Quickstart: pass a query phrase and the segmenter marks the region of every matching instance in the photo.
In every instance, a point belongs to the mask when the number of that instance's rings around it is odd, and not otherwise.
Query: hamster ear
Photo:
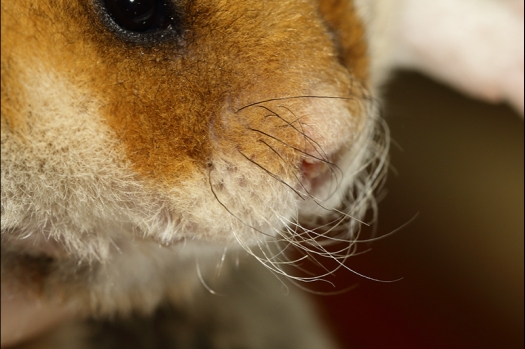
[[[398,66],[417,69],[474,97],[493,102],[509,102],[523,117],[524,107],[524,29],[523,1],[489,1],[467,0],[462,1],[446,0],[439,1],[425,0],[405,0],[400,8],[400,12],[395,25],[398,33],[398,37],[395,60]]]

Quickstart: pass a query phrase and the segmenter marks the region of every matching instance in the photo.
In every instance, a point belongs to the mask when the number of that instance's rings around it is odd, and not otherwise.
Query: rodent
[[[188,299],[201,283],[194,266],[198,255],[199,273],[211,273],[224,252],[243,248],[276,272],[280,272],[278,252],[269,250],[268,241],[284,240],[292,244],[319,244],[321,238],[300,225],[304,217],[324,217],[326,221],[348,220],[344,237],[350,241],[373,198],[374,189],[383,178],[387,148],[376,98],[395,61],[394,34],[388,34],[399,13],[395,2],[297,0],[293,1],[134,1],[112,0],[40,2],[20,1],[2,2],[2,298],[38,299],[55,307],[86,316],[149,314],[166,300],[176,303]]]

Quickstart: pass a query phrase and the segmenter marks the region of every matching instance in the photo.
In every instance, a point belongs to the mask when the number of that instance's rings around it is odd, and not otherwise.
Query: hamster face
[[[302,218],[363,216],[380,170],[368,166],[383,156],[383,148],[374,140],[376,123],[372,101],[365,30],[352,2],[300,0],[290,1],[152,1],[156,15],[138,21],[114,1],[17,1],[2,2],[2,271],[5,282],[41,296],[75,304],[86,311],[108,313],[138,308],[151,309],[168,293],[178,294],[191,287],[195,256],[240,245],[246,249],[263,248],[267,240],[303,241],[298,220]]]

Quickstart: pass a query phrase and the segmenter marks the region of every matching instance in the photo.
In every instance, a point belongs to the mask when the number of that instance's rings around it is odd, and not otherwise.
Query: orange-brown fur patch
[[[182,39],[175,43],[166,42],[150,47],[125,43],[104,28],[96,12],[87,4],[66,1],[50,3],[44,2],[15,1],[3,4],[2,33],[2,91],[3,119],[13,130],[22,127],[25,116],[17,113],[27,101],[17,93],[15,71],[30,74],[35,61],[67,78],[75,85],[86,89],[102,102],[101,113],[120,141],[127,158],[137,173],[152,183],[173,185],[207,169],[213,156],[229,153],[241,153],[273,173],[283,172],[276,152],[289,163],[296,163],[303,154],[293,148],[308,151],[305,136],[298,131],[308,127],[297,115],[304,114],[301,99],[265,104],[270,110],[254,107],[236,111],[249,104],[269,99],[325,93],[319,86],[336,86],[335,93],[345,98],[357,93],[351,79],[366,80],[367,64],[362,26],[348,3],[329,1],[318,5],[313,1],[207,1],[181,2],[186,22]],[[324,22],[324,18],[335,33],[343,53],[338,53]],[[350,110],[359,109],[355,102],[347,101]],[[338,60],[338,55],[345,57],[343,67]]]
[[[335,33],[337,41],[339,44],[340,58],[344,65],[348,67],[351,73],[355,76],[358,81],[367,82],[369,75],[369,61],[367,53],[368,49],[365,39],[365,30],[362,22],[355,9],[352,1],[332,0],[319,1],[319,10],[327,21],[330,27]]]
[[[340,214],[331,208],[347,204],[345,195],[355,189],[361,192],[355,199],[356,218],[363,214],[379,172],[369,173],[363,168],[381,153],[370,144],[374,123],[363,97],[367,93],[368,65],[362,27],[352,10],[351,2],[303,0],[186,0],[174,1],[181,9],[182,27],[172,39],[143,44],[126,41],[107,28],[95,5],[104,1],[60,0],[15,0],[2,2],[2,251],[2,273],[7,283],[18,283],[28,290],[33,282],[36,294],[63,302],[95,315],[136,310],[151,311],[165,297],[177,301],[190,295],[199,280],[193,268],[194,257],[213,254],[218,246],[241,245],[252,254],[251,246],[264,250],[267,236],[307,242],[303,234],[292,231],[300,215]],[[198,268],[210,275],[214,260],[205,257]],[[41,269],[33,268],[33,263],[44,263]],[[172,246],[159,248],[158,242]],[[274,268],[272,255],[267,262]],[[34,274],[24,272],[28,267]]]

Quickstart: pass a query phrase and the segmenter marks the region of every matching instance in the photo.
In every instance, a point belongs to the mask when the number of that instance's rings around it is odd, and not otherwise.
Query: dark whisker
[[[310,144],[313,142],[316,145],[322,150],[321,146],[317,143],[302,130],[298,130],[292,123],[288,121],[276,112],[265,106],[258,106],[256,107],[262,108],[268,111],[273,114],[267,116],[275,116],[284,121],[287,125],[291,127],[302,135],[304,136],[305,140],[311,140]],[[279,106],[286,109],[297,119],[293,122],[299,120],[291,111],[290,109],[283,106]],[[323,155],[316,149],[314,145],[313,148],[320,154],[318,155]],[[327,154],[323,151],[325,158],[328,159],[328,158]]]
[[[232,212],[231,211],[218,197],[218,196],[213,188],[213,185],[211,181],[211,169],[208,174],[208,180],[210,187],[210,189],[215,198],[220,205],[233,217],[246,226],[247,226],[257,232],[268,237],[271,237],[271,235],[267,234],[256,228],[248,224],[241,219]]]
[[[287,123],[293,128],[300,133],[305,136],[305,137],[316,151],[320,154],[319,155],[323,156],[327,159],[330,159],[329,158],[328,154],[324,151],[321,145],[316,141],[305,133],[304,130],[299,131],[296,127],[276,113],[275,115],[280,118]],[[294,122],[300,119],[287,107],[285,106],[278,106],[281,108],[285,109],[295,117],[297,118]],[[319,149],[319,150],[312,145],[312,143],[316,145]],[[300,122],[301,127],[302,129],[302,125]]]
[[[327,166],[336,168],[343,175],[343,171],[335,164],[329,161],[315,156],[298,148],[291,145],[279,139],[278,138],[258,129],[248,128],[249,130],[260,133],[281,143],[307,156],[317,160],[327,165]]]
[[[260,168],[272,177],[289,188],[303,200],[307,200],[301,195],[301,193],[295,189],[278,176],[273,173],[262,166],[255,161],[246,156],[246,155],[239,150],[238,151],[239,153],[249,161],[255,165]]]
[[[265,106],[256,106],[262,108],[268,111],[283,121],[299,133],[304,136],[305,140],[310,144],[321,157],[324,157],[324,160],[329,161],[329,157],[319,144],[315,140],[310,137],[302,130],[297,129],[294,125],[277,113]],[[293,112],[288,108],[284,106],[279,106],[287,110],[298,120],[299,120]],[[337,180],[337,176],[331,166],[328,166],[333,175]],[[316,146],[319,148],[317,150]]]
[[[295,126],[291,125],[300,119],[300,118],[296,116],[292,110],[285,106],[278,106],[285,109],[291,114],[295,117],[295,120],[291,123],[284,119],[279,114],[275,113],[276,116],[282,119],[286,122],[293,128],[305,137],[305,141],[308,141],[310,144],[317,152],[320,156],[325,158],[328,162],[330,160],[328,155],[320,144],[312,138],[308,136],[305,132],[303,128],[303,123],[299,122],[301,129],[302,130],[298,130]],[[331,197],[339,187],[340,183],[339,184],[339,179],[337,175],[331,165],[328,165],[329,170],[335,179],[335,186],[334,190],[330,196]],[[339,171],[341,176],[344,176],[341,169],[336,167]],[[314,146],[316,145],[319,149]]]
[[[258,105],[264,103],[273,101],[277,101],[295,99],[309,98],[322,99],[334,99],[349,100],[353,100],[357,98],[353,97],[349,97],[327,96],[305,95],[301,96],[296,96],[286,97],[274,98],[261,101],[249,104],[237,110],[236,113],[250,107]]]
[[[268,147],[286,164],[287,162],[276,150],[263,140],[260,140],[258,141],[264,144]],[[310,198],[313,198],[312,194],[310,194],[306,187],[304,185],[295,173],[293,173],[293,175],[297,180],[297,181],[305,191]]]
[[[344,175],[344,171],[335,164],[329,161],[315,156],[302,150],[287,143],[263,131],[257,130],[258,129],[249,128],[250,130],[261,133],[299,152],[320,161],[326,165],[335,179],[335,188],[331,195],[333,195],[339,186],[339,178],[342,178]],[[335,172],[334,168],[338,170],[340,177],[338,177],[337,173]]]

